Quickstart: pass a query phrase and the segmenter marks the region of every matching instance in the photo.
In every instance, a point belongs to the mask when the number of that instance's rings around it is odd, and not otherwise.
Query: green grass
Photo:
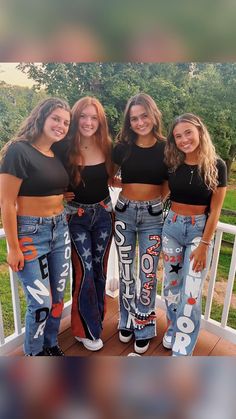
[[[223,305],[216,304],[213,299],[211,314],[211,318],[216,321],[220,322],[221,320],[223,309]],[[228,319],[227,326],[231,327],[234,329],[236,329],[236,309],[230,308],[229,313]],[[202,313],[204,314],[206,302],[206,297],[203,297],[202,300]]]
[[[223,206],[223,208],[232,210],[236,211],[236,190],[227,190]],[[236,181],[235,182],[236,184]]]

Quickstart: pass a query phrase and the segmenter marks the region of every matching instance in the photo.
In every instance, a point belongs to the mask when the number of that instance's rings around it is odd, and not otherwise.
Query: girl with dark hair
[[[167,169],[163,162],[164,156],[165,139],[162,133],[161,118],[161,113],[153,99],[145,93],[140,93],[131,98],[128,102],[124,114],[124,121],[113,152],[113,161],[121,170],[122,189],[115,207],[115,239],[117,247],[120,266],[120,286],[119,303],[120,307],[119,332],[119,338],[121,342],[128,343],[134,335],[135,341],[134,350],[141,355],[148,349],[150,341],[156,334],[156,320],[155,307],[157,280],[156,276],[157,266],[161,249],[161,238],[163,222],[162,209],[162,200],[163,188],[167,174]],[[139,249],[139,265],[140,291],[134,274],[136,262],[135,257],[137,240]]]
[[[60,356],[64,355],[57,340],[61,316],[63,308],[63,300],[67,277],[69,277],[70,259],[70,240],[66,216],[63,205],[63,195],[67,188],[69,180],[68,176],[63,166],[52,150],[51,145],[60,141],[67,135],[70,123],[70,108],[66,102],[57,98],[48,98],[35,107],[20,129],[15,139],[6,144],[2,151],[0,183],[1,195],[1,209],[3,225],[8,243],[8,252],[7,261],[12,270],[16,272],[23,286],[27,301],[27,308],[25,322],[25,334],[24,351],[27,356],[43,355]]]
[[[176,118],[173,123],[168,136],[165,154],[165,160],[169,170],[169,181],[171,208],[164,224],[163,233],[163,249],[165,273],[164,280],[164,294],[167,310],[168,327],[163,339],[163,346],[172,350],[172,356],[192,355],[198,336],[201,318],[201,297],[203,284],[208,272],[212,255],[213,243],[212,239],[218,222],[226,191],[227,176],[225,163],[217,156],[207,129],[199,117],[189,112]]]
[[[108,131],[108,127],[104,109],[100,102],[95,97],[84,97],[77,101],[72,108],[72,130],[70,139],[59,145],[55,149],[68,171],[70,178],[70,185],[65,196],[67,203],[67,212],[69,216],[69,227],[72,244],[73,288],[73,296],[71,318],[71,324],[72,332],[76,339],[83,344],[86,349],[96,351],[104,347],[101,337],[105,308],[105,291],[107,264],[112,235],[112,205],[108,187],[108,180],[112,175],[111,148],[112,144]]]

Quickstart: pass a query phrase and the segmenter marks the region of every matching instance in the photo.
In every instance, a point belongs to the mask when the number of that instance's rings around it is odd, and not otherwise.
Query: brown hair
[[[66,101],[58,98],[48,98],[42,101],[32,110],[30,114],[23,122],[18,131],[13,139],[7,142],[1,151],[1,159],[6,155],[7,150],[11,144],[20,141],[26,141],[32,143],[42,134],[45,122],[47,118],[55,109],[60,108],[65,110],[71,113],[69,105]]]
[[[130,110],[132,106],[139,105],[143,106],[151,119],[153,123],[153,133],[154,137],[158,140],[164,140],[165,138],[162,133],[162,115],[155,102],[152,97],[145,93],[139,93],[129,99],[126,106],[124,113],[124,118],[122,127],[117,137],[117,142],[120,142],[132,144],[137,138],[137,134],[133,132],[130,126]]]

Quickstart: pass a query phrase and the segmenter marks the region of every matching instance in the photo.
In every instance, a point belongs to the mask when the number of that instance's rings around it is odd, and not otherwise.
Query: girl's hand
[[[74,192],[65,192],[63,196],[65,201],[66,201],[68,202],[73,200],[75,196]]]
[[[200,243],[196,249],[190,254],[190,261],[194,260],[193,261],[193,266],[192,270],[196,272],[199,272],[206,268],[206,264],[208,248],[209,247],[202,243]]]
[[[24,256],[21,250],[19,249],[17,250],[9,250],[7,257],[7,262],[11,269],[15,272],[17,272],[23,270],[24,266]]]

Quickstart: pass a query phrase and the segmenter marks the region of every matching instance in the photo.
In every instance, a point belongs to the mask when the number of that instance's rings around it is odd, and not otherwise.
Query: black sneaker
[[[141,340],[136,340],[135,343],[134,348],[135,352],[140,353],[138,354],[142,354],[144,353],[148,350],[150,343],[150,339],[145,339]]]
[[[65,356],[65,355],[61,348],[57,345],[53,347],[45,347],[44,349],[45,355],[50,356]]]
[[[133,332],[132,331],[124,330],[120,330],[119,333],[119,340],[123,343],[127,343],[131,341],[133,334]]]

